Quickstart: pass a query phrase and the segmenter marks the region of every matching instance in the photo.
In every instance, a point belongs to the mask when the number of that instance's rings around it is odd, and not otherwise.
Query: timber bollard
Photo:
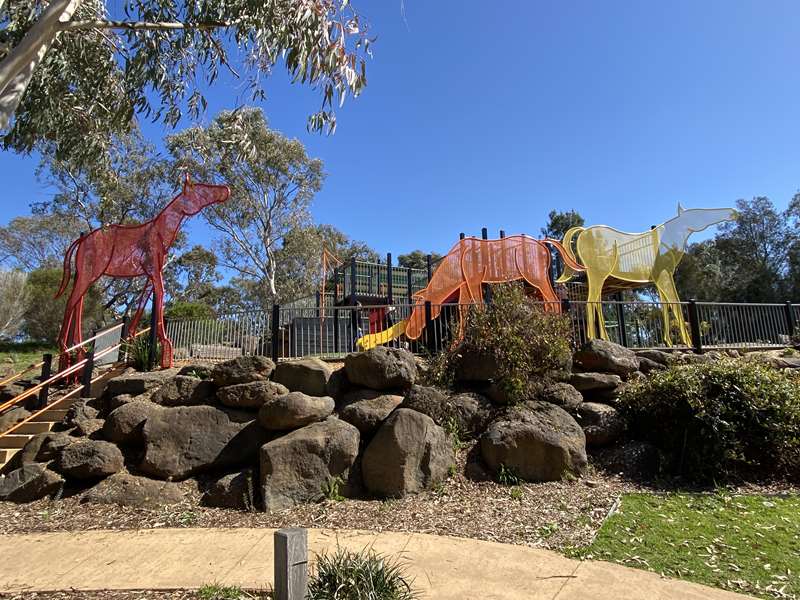
[[[305,600],[307,593],[308,575],[307,571],[308,557],[307,530],[300,528],[290,528],[276,531],[274,535],[274,600]]]

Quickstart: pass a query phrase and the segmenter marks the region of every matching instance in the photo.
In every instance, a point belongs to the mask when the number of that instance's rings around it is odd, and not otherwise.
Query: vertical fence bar
[[[92,374],[94,367],[94,360],[96,341],[93,341],[91,348],[86,357],[86,362],[82,372],[82,388],[80,396],[83,398],[88,398],[91,394],[91,384]],[[98,333],[95,331],[91,335],[92,338]]]
[[[791,301],[786,301],[784,305],[784,309],[785,319],[787,327],[789,339],[791,344],[791,339],[794,335],[795,331],[796,323],[795,323],[793,307]]]
[[[616,293],[617,307],[617,314],[619,333],[619,344],[625,347],[628,347],[628,343],[624,310],[624,306],[621,292]]]
[[[391,253],[387,253],[387,263],[386,267],[387,281],[387,298],[388,304],[393,304],[393,276],[392,257]]]
[[[412,268],[409,267],[407,270],[407,300],[409,304],[412,304],[412,296],[413,292],[412,285]]]
[[[506,235],[505,231],[502,229],[500,230],[499,231],[499,237],[500,239],[504,239]]]
[[[427,279],[428,283],[430,283],[432,276],[432,255],[428,254],[426,257]]]
[[[697,303],[695,299],[690,299],[689,304],[689,310],[690,332],[693,345],[693,349],[695,353],[700,354],[702,353],[702,344],[700,323]],[[666,332],[668,336],[670,332]]]
[[[435,350],[434,334],[432,324],[432,305],[430,301],[426,300],[424,305],[425,323],[425,335],[426,347],[430,352],[434,352]]]
[[[41,381],[43,382],[50,378],[52,370],[52,354],[48,353],[43,355],[43,363],[41,371]],[[49,388],[49,384],[45,384],[39,391],[36,409],[40,409],[45,407],[48,402]]]
[[[150,347],[148,355],[148,363],[149,371],[153,369],[155,362],[155,357],[157,349],[157,322],[156,299],[156,294],[154,290],[151,305],[151,320],[149,336],[149,343]]]
[[[271,334],[271,356],[273,361],[277,363],[279,356],[279,352],[280,340],[279,336],[280,328],[280,305],[276,304],[273,304],[272,309],[272,321],[271,325],[272,329]]]

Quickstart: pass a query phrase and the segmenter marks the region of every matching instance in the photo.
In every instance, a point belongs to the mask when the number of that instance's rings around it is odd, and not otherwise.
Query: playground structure
[[[62,368],[69,363],[68,346],[82,347],[82,317],[83,299],[91,285],[103,276],[122,278],[146,277],[147,281],[140,295],[136,312],[130,324],[130,332],[134,335],[149,297],[153,293],[153,307],[156,335],[161,345],[161,367],[172,366],[172,345],[166,334],[163,318],[164,290],[162,272],[168,253],[184,220],[212,204],[225,202],[231,193],[228,186],[192,183],[187,173],[180,194],[173,198],[161,212],[149,221],[138,225],[112,225],[81,236],[69,246],[64,259],[62,280],[56,298],[63,294],[72,278],[74,283],[66,304],[62,325],[58,339]],[[74,254],[74,278],[71,261]]]
[[[626,233],[607,226],[573,227],[564,236],[563,245],[570,258],[579,261],[582,266],[578,269],[568,262],[558,282],[563,284],[575,277],[578,271],[585,271],[588,280],[587,337],[609,339],[600,305],[603,293],[610,287],[640,287],[651,284],[655,286],[661,301],[664,342],[667,346],[672,346],[670,312],[674,317],[682,343],[691,347],[691,338],[684,319],[674,279],[674,273],[685,253],[689,236],[718,223],[735,219],[737,213],[731,208],[707,209],[683,209],[679,203],[677,216],[643,233]],[[572,250],[573,239],[577,252],[577,258]]]

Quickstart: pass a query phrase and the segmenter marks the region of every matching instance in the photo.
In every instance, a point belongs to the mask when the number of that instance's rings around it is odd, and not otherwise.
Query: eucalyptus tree
[[[310,86],[319,92],[322,106],[309,117],[308,127],[315,131],[333,131],[336,125],[334,106],[360,93],[366,83],[365,65],[371,42],[361,16],[344,0],[0,0],[0,129],[5,147],[27,153],[44,143],[53,144],[59,157],[71,155],[90,160],[102,155],[112,133],[125,134],[139,115],[174,126],[185,113],[197,117],[206,106],[203,90],[216,81],[223,69],[242,82],[255,99],[264,97],[264,79],[279,64],[286,69],[292,81]]]
[[[202,213],[209,225],[220,234],[215,241],[221,265],[237,273],[242,279],[252,281],[264,296],[274,298],[278,293],[276,281],[277,267],[276,254],[285,236],[295,229],[311,224],[309,207],[324,178],[322,161],[309,158],[302,143],[295,139],[289,139],[269,127],[260,108],[245,107],[234,111],[222,111],[208,127],[195,126],[167,138],[166,145],[174,160],[174,169],[187,171],[204,180],[224,182],[231,188],[231,197],[227,202],[210,207]]]

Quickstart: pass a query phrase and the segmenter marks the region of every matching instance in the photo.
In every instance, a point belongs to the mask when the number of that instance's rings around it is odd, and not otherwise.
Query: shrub
[[[489,305],[471,307],[465,319],[461,342],[455,347],[445,351],[431,366],[431,375],[437,385],[447,385],[452,382],[454,371],[462,354],[469,353],[484,357],[497,365],[497,383],[512,403],[528,399],[532,391],[531,378],[544,377],[563,369],[571,362],[571,322],[564,316],[542,310],[542,305],[527,297],[522,286],[515,283],[492,285],[492,301]]]
[[[160,367],[161,351],[161,345],[156,341],[155,356],[151,359],[151,346],[149,333],[145,333],[123,343],[123,348],[127,358],[127,362],[131,364],[138,371],[151,371],[151,364],[156,368]]]
[[[319,556],[309,579],[307,600],[412,600],[418,597],[405,574],[403,564],[367,549],[357,552],[350,551],[339,548],[334,554],[324,554]]]
[[[663,454],[662,468],[673,474],[681,474],[695,480],[710,480],[755,470],[762,474],[796,474],[800,464],[800,380],[777,370],[752,362],[724,359],[711,363],[672,367],[631,385],[624,391],[620,399],[620,408],[629,422],[629,428],[634,437],[653,443]]]

